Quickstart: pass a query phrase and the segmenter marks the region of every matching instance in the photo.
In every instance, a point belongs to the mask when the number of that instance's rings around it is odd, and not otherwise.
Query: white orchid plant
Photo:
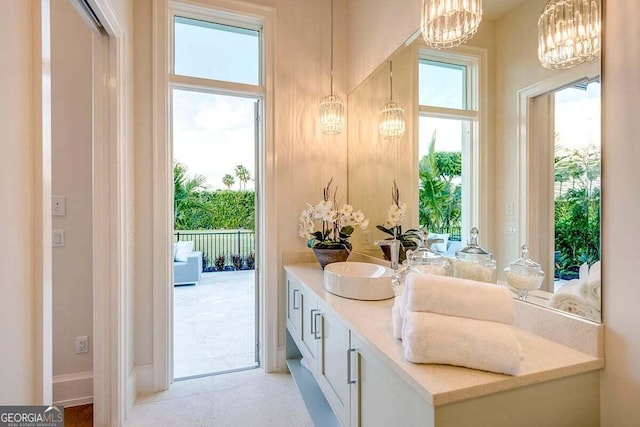
[[[331,194],[331,187],[333,180],[332,178],[323,191],[323,199],[318,204],[314,205],[307,203],[307,209],[303,210],[300,216],[299,235],[307,240],[307,247],[324,248],[338,248],[351,249],[351,245],[348,240],[351,235],[358,226],[363,230],[367,228],[369,221],[360,210],[354,211],[353,207],[348,204],[343,204],[339,209],[336,200],[336,194],[337,190]],[[320,221],[322,226],[322,230],[315,230],[315,221]]]
[[[414,229],[409,229],[403,235],[401,223],[405,219],[407,207],[406,203],[401,203],[400,200],[399,190],[396,182],[394,179],[392,189],[392,203],[389,207],[386,222],[382,225],[377,225],[376,228],[383,232],[392,236],[389,239],[395,238],[400,240],[402,246],[406,248],[415,247],[419,241],[420,238],[418,230]]]

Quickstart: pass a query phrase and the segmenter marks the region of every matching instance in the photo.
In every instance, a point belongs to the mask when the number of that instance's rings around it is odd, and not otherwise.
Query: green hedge
[[[181,214],[182,220],[180,224],[175,224],[175,230],[199,230],[222,229],[244,229],[255,230],[255,195],[254,191],[215,190],[217,191],[201,191],[197,193],[198,198],[201,202],[198,206],[190,207],[188,211]]]

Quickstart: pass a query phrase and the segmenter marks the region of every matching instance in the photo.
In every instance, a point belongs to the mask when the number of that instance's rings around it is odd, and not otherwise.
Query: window
[[[476,58],[453,53],[436,53],[429,51],[422,51],[419,63],[419,147],[418,151],[419,177],[419,209],[420,225],[425,227],[432,233],[448,233],[450,240],[463,240],[462,235],[467,234],[471,227],[477,225],[477,215],[474,211],[474,191],[472,186],[473,162],[472,153],[477,152],[478,136],[477,128],[478,114],[477,102],[478,98],[478,62]]]
[[[420,105],[449,108],[462,109],[467,109],[467,67],[463,65],[452,64],[421,59],[419,63],[420,98],[419,101]]]
[[[260,85],[260,44],[259,31],[177,16],[174,19],[174,73],[178,75],[254,85]]]

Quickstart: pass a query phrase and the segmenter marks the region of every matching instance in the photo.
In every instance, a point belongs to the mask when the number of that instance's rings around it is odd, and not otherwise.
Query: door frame
[[[258,191],[262,184],[261,171],[262,167],[259,156],[259,151],[264,139],[264,108],[264,97],[262,93],[241,92],[218,87],[210,87],[200,84],[199,79],[174,76],[168,84],[169,98],[169,117],[173,116],[174,107],[173,102],[174,90],[178,90],[193,93],[203,93],[208,95],[219,96],[249,100],[253,102],[254,118],[254,156],[253,163],[255,170],[254,217],[259,219],[261,210],[261,202]],[[261,278],[258,272],[258,260],[261,256],[260,252],[262,239],[260,234],[262,230],[258,227],[258,220],[253,222],[256,228],[254,246],[256,250],[256,265],[254,277],[254,307],[255,311],[254,336],[255,359],[256,367],[262,366],[260,347],[261,338],[260,329],[261,297],[260,288]],[[170,309],[171,313],[171,320],[169,324],[171,329],[169,373],[171,377],[170,382],[186,380],[216,374],[219,372],[205,372],[176,378],[174,371],[174,322],[173,318],[175,289],[172,279],[168,287],[171,293]],[[171,172],[173,172],[173,149],[174,145],[171,119],[169,122],[170,135],[168,143],[171,149],[171,159],[172,163]],[[172,204],[170,217],[174,219],[173,188],[173,179],[169,197]],[[254,365],[231,368],[224,373],[240,370],[253,369]],[[171,245],[176,231],[172,220],[170,226]],[[169,277],[173,279],[173,271]]]
[[[130,302],[127,296],[127,289],[131,285],[132,253],[131,244],[132,212],[129,208],[132,198],[130,166],[130,152],[132,147],[128,101],[131,93],[128,81],[132,80],[128,55],[130,39],[112,5],[112,0],[83,0],[91,7],[104,31],[94,28],[93,46],[94,112],[93,139],[93,204],[92,208],[93,238],[93,415],[95,425],[115,426],[122,425],[127,415],[127,356],[130,352],[127,345],[127,325],[133,321],[127,314]]]
[[[202,0],[198,3],[182,3],[165,0],[152,3],[153,77],[153,192],[152,244],[153,298],[153,350],[152,387],[153,391],[167,390],[173,381],[172,368],[172,333],[173,311],[172,270],[172,214],[173,205],[172,196],[173,187],[172,168],[173,156],[170,141],[169,113],[170,109],[169,84],[170,57],[169,42],[170,8],[185,7],[203,14],[211,14],[212,10],[222,14],[242,15],[262,21],[263,43],[262,49],[263,59],[264,133],[263,144],[257,148],[258,167],[258,180],[262,185],[256,189],[258,204],[257,232],[260,236],[257,246],[256,275],[262,286],[257,296],[260,302],[259,339],[262,367],[268,372],[276,371],[278,367],[278,271],[276,214],[273,91],[274,68],[275,12],[273,8],[232,0]]]

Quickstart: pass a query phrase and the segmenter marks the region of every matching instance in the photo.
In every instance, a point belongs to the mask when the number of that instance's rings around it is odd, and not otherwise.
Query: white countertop
[[[403,355],[402,342],[392,336],[391,313],[394,299],[382,301],[364,301],[352,300],[332,295],[323,289],[323,272],[317,263],[285,265],[285,270],[292,274],[308,287],[323,302],[332,308],[337,316],[391,368],[433,406],[437,406],[555,379],[596,370],[604,368],[604,360],[580,352],[516,328],[516,334],[523,348],[523,361],[519,375],[511,376],[454,366],[429,364],[415,364],[407,361]]]

